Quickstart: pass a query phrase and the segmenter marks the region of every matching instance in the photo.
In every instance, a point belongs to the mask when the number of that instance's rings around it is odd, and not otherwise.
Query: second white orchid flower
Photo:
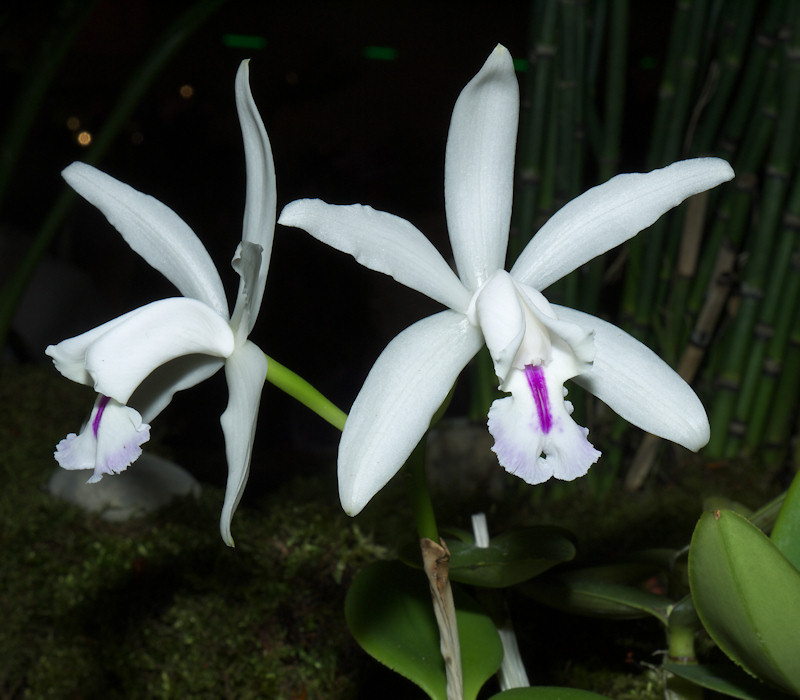
[[[64,377],[94,387],[99,395],[89,419],[80,434],[69,434],[58,446],[54,457],[65,469],[93,469],[90,483],[126,469],[141,453],[141,446],[149,437],[149,424],[169,403],[176,392],[198,384],[225,366],[230,401],[220,420],[225,437],[228,477],[220,524],[222,539],[232,547],[231,520],[244,489],[248,476],[260,397],[267,371],[266,355],[248,338],[257,317],[263,297],[273,239],[276,210],[276,192],[273,159],[267,134],[250,92],[248,62],[243,61],[237,73],[235,85],[236,103],[244,142],[247,180],[242,240],[231,263],[241,279],[234,310],[230,315],[221,279],[206,249],[188,225],[167,206],[84,163],[73,163],[61,173],[70,186],[102,212],[135,252],[172,282],[183,297],[160,300],[130,312],[81,335],[45,349]]]
[[[554,215],[535,236],[508,273],[504,269],[511,213],[519,93],[510,53],[499,45],[457,99],[450,126],[445,158],[445,201],[448,226],[458,277],[422,233],[404,219],[360,205],[334,206],[315,199],[289,203],[278,222],[303,229],[318,239],[354,256],[364,266],[384,273],[450,308],[401,331],[377,359],[354,403],[341,438],[338,460],[340,497],[345,511],[356,515],[404,464],[463,368],[484,343],[489,347],[501,388],[512,395],[493,402],[487,422],[501,466],[530,483],[540,483],[552,477],[569,480],[584,475],[600,454],[587,440],[587,430],[574,423],[563,383],[571,377],[637,426],[695,450],[707,443],[710,428],[703,406],[689,386],[652,351],[616,327],[590,315],[548,303],[541,291],[574,269],[635,235],[688,197],[734,177],[728,163],[714,158],[689,159],[649,173],[620,175],[574,199]]]

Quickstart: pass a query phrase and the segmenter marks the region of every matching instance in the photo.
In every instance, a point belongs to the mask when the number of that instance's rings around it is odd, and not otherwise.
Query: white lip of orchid
[[[562,382],[571,377],[636,426],[697,451],[708,439],[708,422],[703,406],[689,386],[653,352],[615,326],[588,314],[550,304],[538,293],[590,260],[632,238],[686,198],[734,178],[729,164],[717,158],[689,159],[650,172],[619,175],[568,202],[539,229],[507,273],[503,271],[512,205],[514,161],[519,112],[519,88],[509,52],[499,44],[457,99],[450,124],[445,157],[445,209],[456,274],[420,230],[396,216],[361,205],[336,206],[317,200],[298,200],[285,206],[278,223],[303,229],[322,242],[354,256],[358,262],[444,304],[450,309],[416,322],[393,339],[377,359],[355,401],[344,428],[338,458],[340,496],[345,511],[354,516],[396,474],[420,440],[462,369],[485,343],[492,352],[496,372],[511,395],[493,403],[488,425],[497,440],[510,436],[498,454],[501,465],[534,484],[551,477],[573,479],[582,475],[600,454],[586,441],[586,431],[572,421]],[[493,287],[513,284],[515,295],[498,293]],[[525,327],[528,314],[535,318],[526,339]],[[552,426],[546,435],[535,426],[543,422]],[[541,421],[535,402],[543,403]]]
[[[229,475],[219,524],[223,541],[232,546],[230,524],[248,477],[260,396],[268,368],[265,354],[248,339],[262,301],[274,231],[276,200],[274,169],[270,143],[250,91],[248,61],[241,62],[235,80],[236,105],[244,143],[247,183],[241,240],[231,263],[240,279],[234,308],[230,312],[218,270],[198,237],[178,215],[163,203],[88,165],[74,162],[61,173],[69,185],[104,214],[133,250],[174,284],[183,297],[155,301],[87,332],[46,349],[60,372],[70,380],[94,386],[99,395],[92,413],[80,435],[71,434],[57,446],[56,459],[66,469],[95,469],[90,482],[124,470],[141,454],[140,445],[149,438],[149,423],[171,400],[175,392],[192,387],[224,367],[229,390],[229,403],[221,418]],[[125,404],[130,400],[141,410],[141,414]]]

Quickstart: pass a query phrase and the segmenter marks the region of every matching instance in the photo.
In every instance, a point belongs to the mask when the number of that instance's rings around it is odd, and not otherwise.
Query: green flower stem
[[[267,355],[268,367],[266,380],[307,407],[329,423],[341,431],[344,427],[347,415],[304,379],[272,358]]]
[[[412,452],[407,463],[409,492],[414,512],[414,517],[420,540],[429,539],[436,543],[440,542],[432,501],[425,471],[425,437]]]
[[[267,380],[272,384],[304,405],[339,430],[343,431],[347,415],[304,379],[266,354],[268,363]],[[423,439],[410,456],[407,463],[407,470],[410,494],[419,538],[427,538],[435,542],[439,541],[438,530],[425,472],[425,440]],[[449,395],[443,406],[433,418],[432,423],[437,422],[438,418],[449,403]]]

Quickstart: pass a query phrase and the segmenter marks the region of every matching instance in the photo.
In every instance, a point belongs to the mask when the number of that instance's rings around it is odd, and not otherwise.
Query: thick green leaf
[[[663,664],[663,669],[691,682],[719,693],[743,700],[775,700],[792,697],[763,684],[732,664],[696,664],[690,665],[667,662]]]
[[[606,697],[592,692],[572,688],[552,687],[542,687],[518,688],[507,690],[492,696],[488,700],[608,700]]]
[[[440,653],[439,634],[433,611],[431,596],[425,575],[398,562],[379,561],[368,566],[356,575],[346,597],[345,608],[346,619],[354,638],[370,655],[418,685],[434,700],[446,699],[446,680],[444,666]],[[474,699],[485,682],[499,669],[503,653],[499,636],[492,622],[464,592],[454,587],[464,681],[464,696],[467,700]]]
[[[787,493],[771,534],[772,541],[775,545],[793,565],[796,569],[800,570],[800,472],[795,477]]]
[[[722,510],[703,514],[693,534],[689,558],[690,585],[699,617],[718,646],[732,659],[750,673],[795,693],[800,691],[800,573],[762,532],[744,518],[731,511]]]
[[[639,588],[605,581],[596,577],[592,569],[573,571],[563,574],[533,580],[519,586],[520,591],[542,603],[572,613],[608,619],[636,619],[652,615],[666,625],[669,607],[673,602],[664,596]]]
[[[447,546],[451,553],[450,568],[450,579],[461,583],[483,587],[494,588],[508,587],[537,576],[556,565],[573,559],[576,552],[572,534],[565,529],[553,526],[532,526],[502,534],[490,540],[489,546],[484,548],[476,547],[473,538],[465,532],[456,533],[457,539],[447,539]],[[422,567],[418,542],[402,548],[399,558],[409,566]]]
[[[447,543],[451,553],[450,570],[451,579],[463,583],[485,587],[508,587],[532,578],[560,563],[572,560],[576,552],[570,533],[560,528],[547,526],[536,526],[508,532],[491,539],[489,547],[481,548],[471,544],[458,541]]]

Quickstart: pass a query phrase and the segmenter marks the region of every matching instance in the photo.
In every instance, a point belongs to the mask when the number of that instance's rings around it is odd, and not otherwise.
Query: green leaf
[[[668,662],[663,664],[663,669],[700,686],[742,700],[776,700],[780,697],[791,697],[763,684],[732,664],[679,664]]]
[[[469,543],[456,541],[447,544],[451,553],[450,570],[451,579],[462,583],[491,588],[508,587],[532,578],[560,563],[572,560],[576,552],[570,533],[564,529],[548,526],[536,526],[508,532],[491,539],[489,547],[481,548]]]
[[[411,569],[397,561],[378,561],[368,566],[356,575],[346,596],[345,615],[354,638],[370,655],[418,685],[434,700],[446,700],[446,676],[440,652],[439,635],[425,573]],[[457,613],[465,698],[474,700],[483,684],[499,669],[503,654],[499,636],[492,622],[463,591],[454,586],[453,591]]]
[[[689,558],[689,574],[691,590],[699,617],[712,638],[729,657],[750,673],[795,693],[800,692],[800,664],[797,659],[800,648],[800,573],[762,532],[744,518],[731,511],[722,510],[704,514],[700,519],[693,535]]]
[[[552,687],[542,687],[520,688],[507,690],[492,696],[488,700],[607,700],[606,696],[604,696],[591,692],[572,688]]]
[[[470,585],[491,588],[509,587],[537,576],[560,563],[572,560],[576,552],[572,534],[567,530],[554,526],[533,526],[501,534],[491,540],[488,547],[475,547],[473,537],[464,531],[451,530],[459,539],[446,541],[451,554],[450,567],[450,580]],[[418,542],[402,548],[399,559],[410,566],[421,567],[421,560]]]
[[[800,472],[795,477],[787,493],[771,534],[771,540],[775,545],[793,565],[796,569],[800,569]]]
[[[640,588],[611,582],[598,578],[598,572],[590,568],[542,578],[527,582],[519,587],[520,591],[541,603],[569,612],[594,617],[619,620],[640,618],[652,615],[667,625],[668,610],[672,602],[669,598]],[[614,578],[614,567],[603,566],[602,572]],[[628,565],[621,565],[628,571]]]

